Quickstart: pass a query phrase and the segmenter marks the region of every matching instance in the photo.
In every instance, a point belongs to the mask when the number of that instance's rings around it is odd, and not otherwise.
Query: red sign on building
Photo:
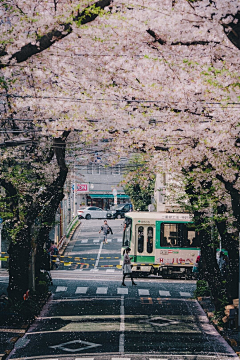
[[[84,193],[89,192],[89,184],[87,183],[83,183],[81,184],[77,184],[77,192],[82,192],[80,193],[86,192]]]

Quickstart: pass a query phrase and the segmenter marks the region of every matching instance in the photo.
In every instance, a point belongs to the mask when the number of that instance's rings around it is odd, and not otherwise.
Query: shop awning
[[[88,195],[92,198],[112,198],[113,200],[114,196],[111,194],[90,194]],[[125,194],[118,194],[117,197],[118,199],[123,198],[129,198],[129,196]]]

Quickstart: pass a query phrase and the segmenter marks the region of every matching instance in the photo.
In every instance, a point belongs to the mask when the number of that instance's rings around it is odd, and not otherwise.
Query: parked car
[[[77,210],[78,217],[79,219],[83,218],[87,219],[96,218],[98,219],[107,218],[107,211],[105,211],[98,207],[92,206],[88,206],[90,207],[81,207],[81,208]]]
[[[132,208],[132,204],[131,203],[127,203],[125,204],[119,204],[112,207],[112,209],[107,212],[107,218],[111,218],[116,219],[124,218],[125,217],[125,213],[130,212]]]

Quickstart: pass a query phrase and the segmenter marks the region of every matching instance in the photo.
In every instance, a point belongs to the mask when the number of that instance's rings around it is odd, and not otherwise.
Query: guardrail
[[[76,217],[74,217],[68,226],[66,230],[66,234],[61,238],[57,246],[57,247],[59,251],[62,250],[65,245],[67,245],[68,241],[71,240],[72,235],[73,235],[76,228],[80,223],[77,215]]]
[[[60,240],[57,246],[58,250],[60,251],[64,245],[66,241],[66,236],[64,235]]]

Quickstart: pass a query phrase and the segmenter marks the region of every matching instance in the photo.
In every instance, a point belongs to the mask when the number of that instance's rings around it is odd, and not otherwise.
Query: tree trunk
[[[226,221],[222,221],[216,223],[219,233],[221,237],[222,244],[222,248],[228,251],[229,263],[229,270],[227,276],[227,280],[226,285],[229,302],[233,299],[238,297],[238,290],[239,268],[239,258],[238,241],[238,237],[235,236],[237,235],[227,233],[227,228]]]
[[[201,247],[202,269],[203,267],[202,273],[203,279],[207,281],[212,295],[213,301],[216,311],[219,311],[221,307],[221,302],[222,296],[227,292],[222,281],[220,271],[216,259],[216,255],[215,251],[211,245],[211,241],[210,228],[209,231],[200,231]]]
[[[9,249],[9,276],[8,295],[13,304],[17,301],[23,301],[23,296],[29,288],[29,263],[31,248],[31,237],[29,227],[19,232],[18,236],[18,240],[15,242],[11,242]]]
[[[22,225],[22,230],[20,230],[16,237],[16,242],[11,242],[9,250],[9,281],[8,292],[9,298],[13,301],[23,300],[23,296],[29,288],[29,260],[32,247],[31,228],[37,218],[38,219],[42,214],[43,233],[39,230],[38,242],[39,241],[38,257],[42,250],[44,239],[40,236],[44,234],[46,235],[45,222],[50,223],[54,218],[58,206],[63,197],[63,189],[68,171],[68,169],[65,163],[65,150],[67,138],[70,132],[65,131],[62,137],[53,140],[53,146],[59,169],[59,171],[54,181],[46,187],[46,188],[35,201],[27,205],[24,219],[21,219]],[[41,268],[38,261],[37,269],[38,275]]]

